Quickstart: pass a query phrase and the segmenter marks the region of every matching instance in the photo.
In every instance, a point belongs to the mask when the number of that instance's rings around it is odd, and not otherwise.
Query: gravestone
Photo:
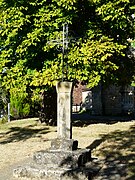
[[[53,140],[52,139],[51,146],[48,150],[44,150],[40,151],[34,153],[33,157],[33,161],[28,165],[17,167],[13,172],[13,176],[19,179],[20,177],[22,178],[33,179],[31,178],[40,179],[62,180],[69,179],[77,179],[82,180],[87,179],[91,179],[92,170],[87,167],[86,164],[91,161],[91,151],[88,149],[78,149],[78,143],[77,141],[72,139],[71,109],[71,105],[72,83],[70,82],[60,82],[56,85],[57,95],[57,138]]]

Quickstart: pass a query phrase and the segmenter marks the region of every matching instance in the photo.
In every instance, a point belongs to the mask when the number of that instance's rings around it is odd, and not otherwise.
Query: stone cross
[[[64,81],[64,78],[68,78],[66,77],[64,77],[64,63],[66,63],[65,72],[66,70],[66,75],[67,77],[67,62],[64,62],[65,58],[64,59],[65,54],[67,56],[68,45],[69,41],[68,34],[68,24],[64,23],[63,28],[62,38],[54,40],[52,40],[48,42],[49,44],[51,43],[59,45],[63,46],[62,47],[62,62],[61,60],[62,66],[62,78],[61,82],[58,82],[56,86],[57,96],[57,138],[51,141],[51,149],[55,150],[57,149],[68,150],[72,150],[77,149],[78,143],[78,142],[73,140],[72,137],[72,126],[71,121],[72,101],[72,86],[73,86],[72,82]]]
[[[82,180],[87,179],[91,179],[91,170],[90,168],[90,172],[87,167],[85,169],[85,164],[90,161],[91,157],[91,153],[90,150],[86,149],[81,149],[83,150],[78,149],[78,141],[72,139],[72,131],[71,116],[71,112],[72,104],[71,106],[72,94],[72,86],[73,86],[72,82],[64,81],[63,82],[63,78],[62,77],[62,81],[57,83],[56,87],[57,95],[57,137],[51,141],[51,147],[45,151],[43,150],[34,153],[33,158],[32,164],[28,165],[24,167],[19,166],[18,168],[14,169],[13,174],[14,177],[18,178],[43,179],[59,179],[63,180],[70,179],[78,179]],[[65,39],[63,35],[63,56],[64,54],[65,43]]]

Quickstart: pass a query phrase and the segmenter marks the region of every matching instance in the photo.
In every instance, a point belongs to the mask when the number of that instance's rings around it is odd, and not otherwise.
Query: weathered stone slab
[[[77,168],[73,169],[69,168],[41,168],[40,166],[36,167],[32,166],[34,167],[27,166],[29,167],[20,167],[14,170],[13,174],[14,176],[15,177],[19,179],[19,178],[23,179],[21,178],[33,179],[38,180],[36,179],[51,180],[84,180],[90,180],[92,176],[93,172],[93,170],[91,169],[83,168]]]
[[[14,168],[13,175],[15,177],[19,180],[21,179],[26,180],[32,179],[33,180],[42,180],[40,179],[47,180],[89,180],[96,176],[103,167],[104,163],[104,161],[100,161],[97,159],[91,159],[91,161],[87,163],[82,167],[77,168],[73,168],[55,167],[49,167],[38,164],[39,165],[34,164],[30,166],[30,165],[19,167],[15,169]],[[98,179],[97,176],[96,179]]]
[[[85,163],[89,162],[91,159],[91,151],[87,149],[79,149],[81,150],[71,151],[55,151],[57,150],[42,151],[36,152],[33,157],[33,159],[36,163],[37,164],[46,166],[51,167],[60,167],[77,168],[85,165]]]
[[[65,139],[61,138],[61,139],[58,138],[51,141],[51,150],[61,150],[64,151],[62,150],[67,151],[77,150],[78,146],[78,141],[77,140],[69,139]]]

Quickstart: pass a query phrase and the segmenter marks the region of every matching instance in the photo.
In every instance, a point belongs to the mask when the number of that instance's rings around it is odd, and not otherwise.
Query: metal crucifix
[[[66,23],[64,24],[63,25],[62,39],[58,39],[49,41],[48,43],[51,44],[49,43],[57,44],[62,46],[62,58],[61,62],[62,66],[62,81],[64,81],[64,65],[65,55],[67,59],[68,42],[69,44],[68,37],[68,24]],[[67,61],[66,63],[66,78],[67,76]]]
[[[67,59],[68,42],[68,24],[64,24],[63,27],[63,40],[62,53],[62,57],[63,55],[62,60],[62,82],[64,78],[64,61],[65,55]],[[67,61],[66,63],[66,77],[67,75]]]

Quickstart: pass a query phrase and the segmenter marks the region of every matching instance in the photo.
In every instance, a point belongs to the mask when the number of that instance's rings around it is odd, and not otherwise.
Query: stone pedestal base
[[[40,151],[35,153],[33,158],[35,163],[39,165],[41,165],[47,167],[55,167],[72,168],[76,168],[84,166],[85,164],[91,160],[91,154],[90,150],[86,149],[81,149],[83,150],[69,151],[60,151],[56,150],[44,151]]]
[[[27,165],[23,167],[19,167],[15,169],[14,169],[13,173],[14,177],[19,178],[24,178],[31,179],[36,178],[34,179],[57,180],[68,180],[77,179],[81,180],[90,179],[92,172],[91,168],[87,168],[86,164],[91,161],[91,151],[87,149],[80,149],[72,151],[67,151],[58,149],[54,150],[49,149],[51,150],[40,151],[35,153],[33,157],[33,160],[30,165]]]
[[[33,166],[31,163],[31,166],[22,166],[15,169],[14,170],[13,174],[17,179],[17,180],[21,179],[28,180],[28,179],[37,180],[43,179],[44,180],[89,180],[93,179],[93,177],[97,175],[100,170],[103,166],[104,162],[100,161],[96,159],[91,159],[93,160],[89,162],[84,165],[84,166],[76,168],[72,168],[56,167],[50,167],[37,164],[34,163]]]

